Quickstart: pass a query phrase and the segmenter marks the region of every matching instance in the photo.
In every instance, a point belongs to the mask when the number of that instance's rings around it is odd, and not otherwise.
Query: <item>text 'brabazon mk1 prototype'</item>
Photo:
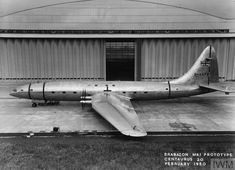
[[[145,82],[123,81],[82,81],[78,80],[70,81],[60,81],[36,83],[31,83],[14,89],[10,95],[20,98],[24,98],[33,100],[44,100],[45,102],[52,101],[79,101],[82,103],[91,103],[93,109],[109,122],[124,135],[136,137],[141,137],[147,135],[146,131],[142,125],[131,103],[132,100],[149,100],[166,99],[191,96],[201,94],[217,91],[221,91],[227,94],[231,92],[225,87],[220,85],[218,75],[218,66],[214,48],[209,45],[201,54],[190,70],[180,78],[166,82]],[[35,102],[32,106],[36,106]]]

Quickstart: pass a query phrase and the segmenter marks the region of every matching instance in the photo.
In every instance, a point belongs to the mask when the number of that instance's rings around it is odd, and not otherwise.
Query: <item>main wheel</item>
[[[37,103],[32,103],[32,107],[37,107]]]

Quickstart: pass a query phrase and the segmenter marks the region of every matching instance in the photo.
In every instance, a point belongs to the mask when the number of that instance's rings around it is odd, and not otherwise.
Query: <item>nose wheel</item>
[[[39,105],[36,103],[32,103],[32,107],[37,107]]]

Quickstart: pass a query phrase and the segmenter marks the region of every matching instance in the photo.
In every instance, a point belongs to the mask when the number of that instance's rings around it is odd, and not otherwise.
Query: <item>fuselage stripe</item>
[[[171,88],[170,81],[168,81],[169,91],[168,98],[172,97],[171,96]]]
[[[29,99],[32,99],[31,96],[30,92],[31,88],[30,90],[31,86],[31,82],[28,87],[28,95]]]
[[[43,100],[46,101],[45,94],[45,86],[46,82],[44,82],[43,85]]]

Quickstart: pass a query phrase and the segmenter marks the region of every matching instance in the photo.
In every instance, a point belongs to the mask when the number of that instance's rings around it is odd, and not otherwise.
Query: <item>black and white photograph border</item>
[[[188,0],[51,0],[42,1],[22,0],[0,0],[0,169],[167,169],[197,169],[202,170],[235,169],[235,14],[235,2],[231,0],[224,2],[217,0],[198,1]]]

